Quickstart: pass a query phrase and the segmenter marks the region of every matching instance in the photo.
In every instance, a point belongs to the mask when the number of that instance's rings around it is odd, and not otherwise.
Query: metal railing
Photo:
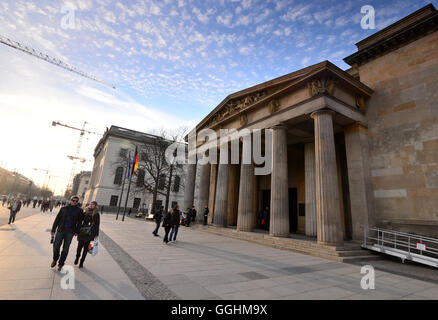
[[[364,228],[364,236],[363,247],[370,249],[374,247],[383,247],[387,250],[392,250],[399,253],[402,260],[407,259],[422,262],[418,260],[436,261],[438,264],[438,239],[397,231],[374,227]]]

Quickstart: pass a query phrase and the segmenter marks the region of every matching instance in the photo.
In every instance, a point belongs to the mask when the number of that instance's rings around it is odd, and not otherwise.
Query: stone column
[[[237,225],[238,202],[239,190],[239,164],[230,164],[229,167],[230,170],[229,175],[228,196],[227,225],[233,226]]]
[[[272,163],[271,186],[271,197],[270,220],[270,235],[273,236],[287,237],[290,233],[289,218],[288,186],[288,172],[287,149],[287,134],[286,127],[282,126],[276,126],[272,128]]]
[[[210,183],[209,200],[208,204],[209,212],[208,220],[207,220],[209,224],[213,223],[214,211],[215,203],[216,189],[217,177],[218,165],[216,164],[211,164],[210,179]]]
[[[374,198],[372,190],[369,162],[369,154],[368,135],[367,128],[359,123],[355,123],[345,128],[344,129],[348,176],[352,224],[352,238],[355,240],[363,240],[363,231],[362,226],[367,227],[371,227],[375,226],[375,207]]]
[[[343,246],[343,232],[342,230],[337,170],[333,123],[332,117],[334,112],[330,110],[319,110],[310,115],[314,119],[315,133],[315,149],[316,195],[317,221],[317,240],[319,244],[338,246]]]
[[[204,165],[200,165],[200,171],[199,194],[199,198],[197,211],[196,220],[199,222],[203,222],[203,213],[206,205],[208,205],[209,199],[210,179],[211,167],[210,163]]]
[[[221,227],[227,227],[228,196],[229,172],[229,167],[228,154],[224,152],[220,152],[220,162],[218,166],[218,171],[216,193],[215,201],[214,218],[214,225]]]
[[[254,226],[255,222],[254,206],[255,184],[254,165],[251,163],[244,163],[242,161],[240,173],[239,199],[238,208],[237,231],[245,231],[250,232]],[[242,154],[251,154],[251,141],[244,141],[242,145],[243,147]],[[247,158],[245,162],[250,162]]]
[[[317,221],[316,206],[315,183],[315,147],[314,143],[306,143],[304,148],[305,154],[305,234],[308,236],[317,236]]]
[[[196,164],[187,164],[187,173],[185,181],[185,189],[183,205],[180,209],[181,210],[185,211],[188,207],[192,207],[193,206],[194,198],[195,182],[196,176]]]

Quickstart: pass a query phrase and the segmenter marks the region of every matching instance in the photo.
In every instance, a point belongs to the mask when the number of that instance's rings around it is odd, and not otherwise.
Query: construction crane
[[[80,131],[80,134],[79,139],[76,148],[75,156],[68,156],[73,162],[68,185],[67,190],[68,191],[72,189],[75,172],[77,163],[77,160],[81,160],[84,159],[86,162],[87,160],[79,156],[82,143],[83,137],[85,133],[98,135],[101,136],[103,135],[101,134],[93,131],[85,130],[85,127],[87,123],[88,122],[84,121],[82,128],[79,128],[64,124],[63,124],[58,121],[52,121],[52,126],[57,126],[57,125],[65,127],[71,129]]]
[[[92,80],[109,87],[116,89],[116,87],[104,81],[99,79],[94,76],[80,70],[58,59],[49,56],[43,53],[32,48],[15,41],[0,35],[0,43],[21,51],[28,54],[45,61],[67,70],[75,73],[81,76]]]
[[[80,157],[68,155],[67,158],[69,158],[71,160],[76,160],[80,161],[82,165],[81,166],[81,171],[83,171],[83,166],[85,162],[87,162],[92,161],[92,160]]]

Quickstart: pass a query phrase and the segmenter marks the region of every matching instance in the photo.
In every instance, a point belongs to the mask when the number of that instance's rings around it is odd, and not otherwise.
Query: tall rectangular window
[[[141,198],[134,198],[133,208],[136,209],[138,209],[140,205]]]
[[[110,200],[110,204],[108,205],[113,206],[117,206],[118,204],[118,196],[116,195],[112,195]]]

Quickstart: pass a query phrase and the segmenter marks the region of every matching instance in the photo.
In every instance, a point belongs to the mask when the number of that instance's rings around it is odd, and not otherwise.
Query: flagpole
[[[127,193],[124,210],[123,214],[122,221],[124,221],[126,210],[128,200],[129,196],[130,189],[132,178],[132,177],[135,173],[136,170],[138,166],[138,154],[137,147],[136,145],[135,152],[133,162],[132,170],[130,174],[130,176]]]
[[[116,216],[116,220],[118,220],[118,217],[120,210],[123,194],[126,177],[125,174],[125,170],[123,173],[123,179],[121,192],[119,201],[117,214]]]
[[[131,174],[129,181],[127,192],[127,196],[126,197],[124,209],[123,214],[122,221],[124,221],[126,210],[128,200],[129,196],[130,188],[132,179],[132,175],[134,174]]]

